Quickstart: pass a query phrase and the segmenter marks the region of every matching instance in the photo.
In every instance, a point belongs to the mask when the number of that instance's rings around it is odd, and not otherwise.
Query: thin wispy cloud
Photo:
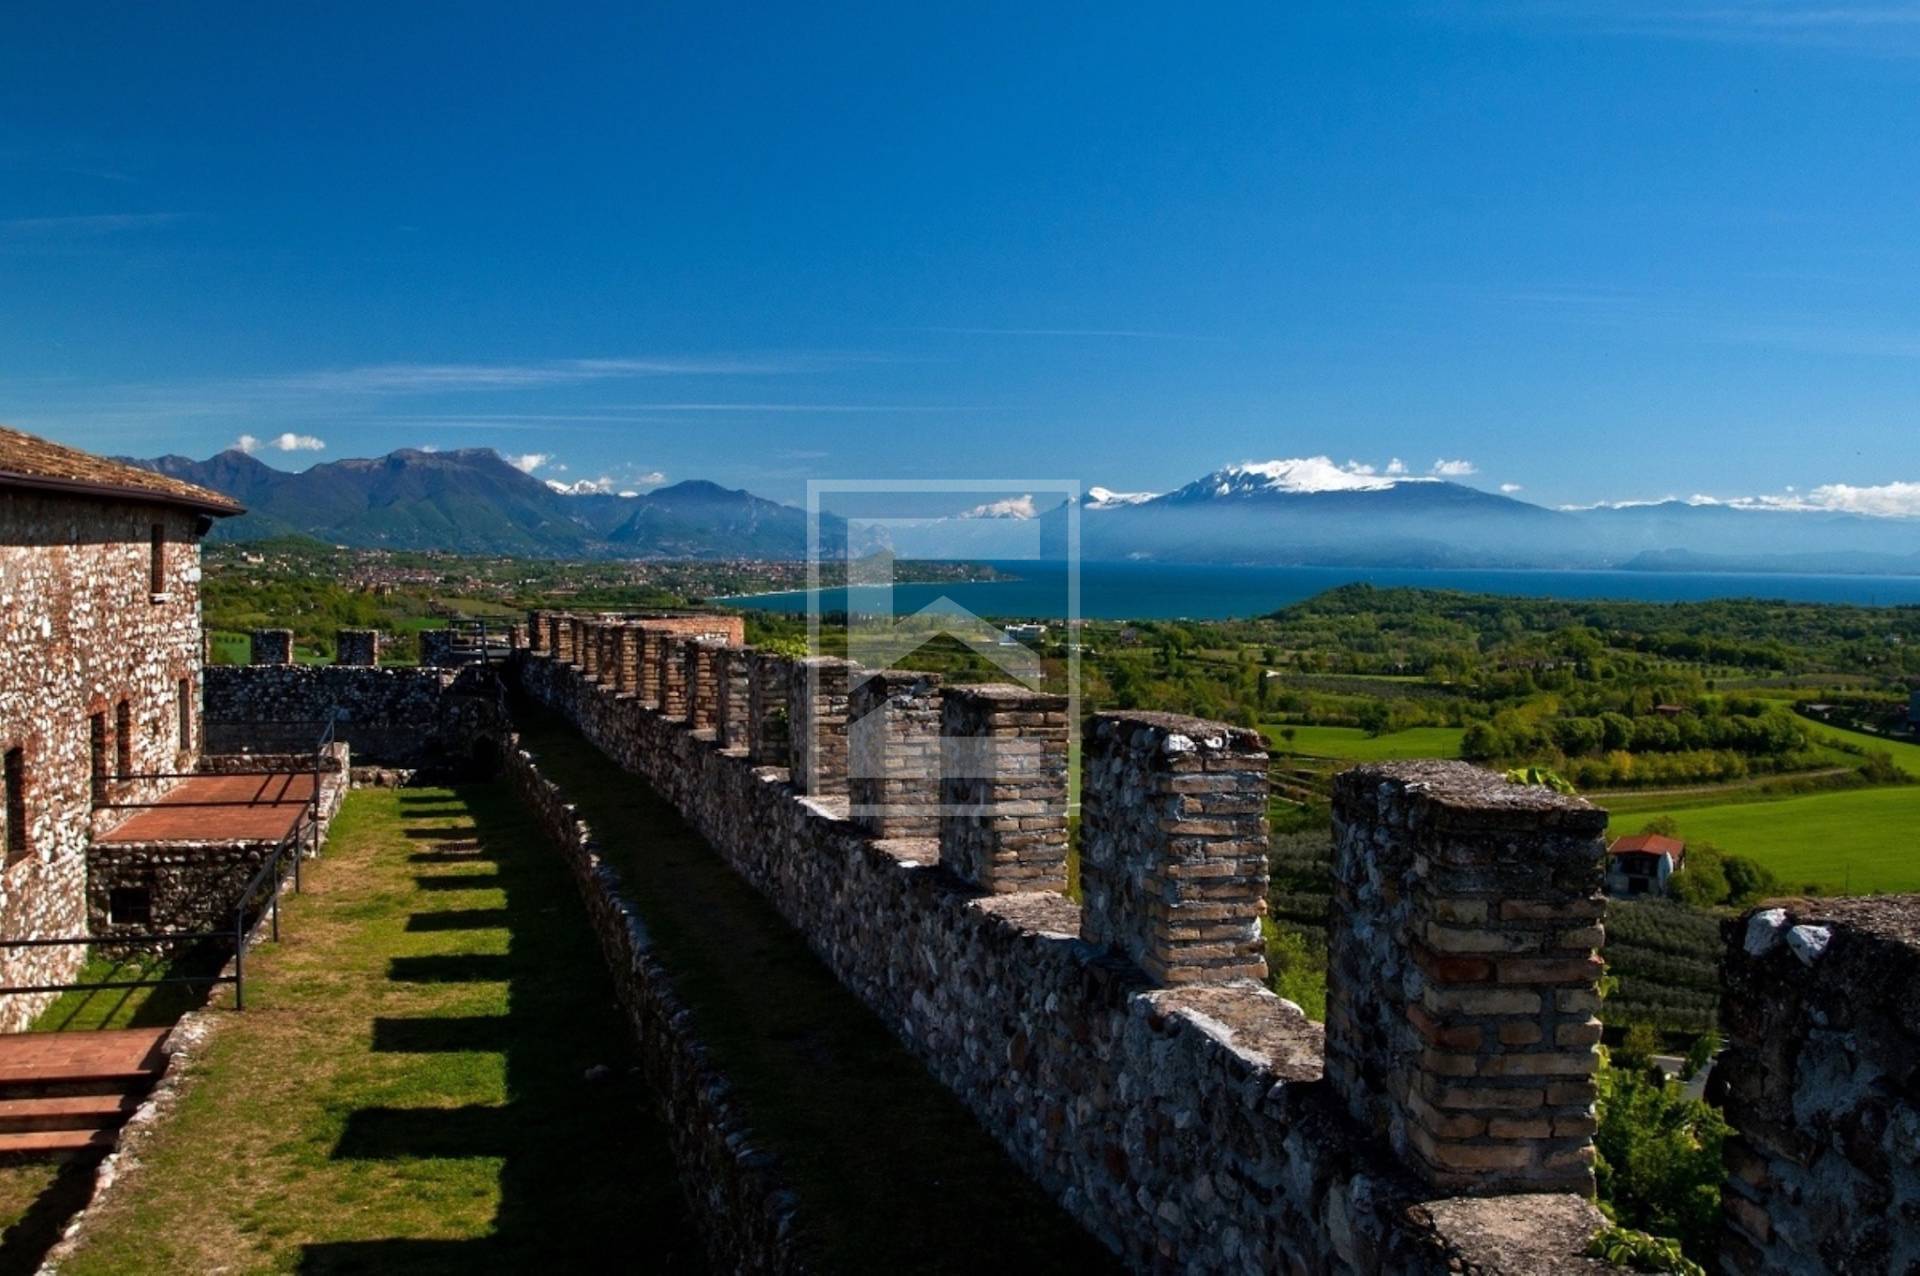
[[[517,363],[390,363],[249,378],[248,383],[260,388],[317,393],[352,394],[405,394],[508,390],[657,377],[719,376],[765,376],[816,370],[825,365],[817,356],[755,358],[737,357],[692,357],[577,358]]]
[[[9,218],[0,220],[0,236],[17,239],[70,236],[91,237],[167,226],[189,219],[190,214],[171,212],[152,213],[123,213]]]
[[[1170,331],[1114,328],[990,327],[924,326],[906,330],[953,335],[1050,338],[1111,338],[1116,339],[1214,342],[1224,339],[1203,334]]]
[[[1613,0],[1601,3],[1575,2],[1507,10],[1514,19],[1537,25],[1542,21],[1556,21],[1622,37],[1778,45],[1882,57],[1920,56],[1920,2],[1901,0],[1851,4],[1810,4],[1787,0]]]

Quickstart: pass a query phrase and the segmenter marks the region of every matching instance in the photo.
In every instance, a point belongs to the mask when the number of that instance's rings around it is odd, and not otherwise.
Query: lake
[[[1239,567],[1125,562],[1082,564],[1080,615],[1094,619],[1215,619],[1257,616],[1344,584],[1363,581],[1381,587],[1413,587],[1520,596],[1676,602],[1735,597],[1875,605],[1920,605],[1920,577],[1610,571],[1291,567]],[[892,614],[907,615],[944,598],[979,615],[1002,618],[1060,619],[1066,615],[1066,568],[1058,563],[1002,562],[991,565],[1018,580],[899,585],[893,588]],[[740,606],[791,612],[807,610],[806,590],[716,600]],[[871,610],[884,603],[885,590],[857,586],[852,593],[856,609]],[[823,610],[847,610],[847,589],[823,590]]]

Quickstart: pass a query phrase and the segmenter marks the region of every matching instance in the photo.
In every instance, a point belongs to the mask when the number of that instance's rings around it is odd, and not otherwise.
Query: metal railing
[[[318,855],[324,816],[323,782],[329,749],[335,740],[335,715],[328,716],[312,746],[312,790],[288,831],[267,854],[234,902],[232,926],[216,930],[15,938],[0,938],[0,950],[78,946],[112,948],[170,947],[231,941],[231,968],[206,975],[163,975],[134,979],[112,979],[0,986],[0,995],[109,991],[177,985],[235,986],[235,1010],[245,1009],[245,960],[250,936],[264,918],[272,940],[279,941],[280,898],[290,858],[293,892],[301,890],[301,863],[309,849]],[[208,774],[286,776],[291,772],[242,770],[229,772],[153,773],[117,777],[130,780],[204,777]],[[187,803],[154,802],[114,804],[130,807],[180,806],[213,808],[259,805],[255,800],[222,800]]]
[[[153,946],[175,947],[218,942],[232,944],[231,968],[207,975],[160,975],[131,979],[82,980],[54,983],[0,985],[0,995],[126,990],[173,985],[234,985],[236,1010],[245,1009],[245,959],[252,930],[264,919],[272,940],[279,941],[280,894],[288,876],[285,863],[291,858],[293,890],[300,891],[300,863],[309,839],[318,844],[318,826],[307,812],[302,812],[292,829],[268,853],[235,902],[231,926],[216,930],[155,932],[0,939],[0,950],[77,946],[132,949]]]
[[[511,653],[512,631],[510,626],[471,618],[455,618],[445,627],[451,634],[449,654],[462,663],[475,663],[490,667],[496,663],[503,662]]]

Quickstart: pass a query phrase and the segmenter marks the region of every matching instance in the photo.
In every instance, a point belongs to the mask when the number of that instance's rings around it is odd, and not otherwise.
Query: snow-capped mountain
[[[1083,508],[1089,510],[1105,510],[1137,505],[1156,499],[1160,494],[1149,492],[1119,492],[1095,485],[1085,492],[1082,499]]]
[[[1169,498],[1179,500],[1352,491],[1384,491],[1404,484],[1441,482],[1436,478],[1412,476],[1401,473],[1382,473],[1371,467],[1350,462],[1342,466],[1323,456],[1243,463],[1223,468],[1168,494]]]
[[[1164,561],[1360,566],[1554,567],[1683,570],[1906,572],[1920,571],[1920,520],[1678,503],[1557,511],[1433,475],[1409,475],[1397,464],[1382,469],[1315,456],[1230,465],[1161,495],[1099,503],[1103,515],[1082,524],[1083,556],[1090,560],[1157,559]]]

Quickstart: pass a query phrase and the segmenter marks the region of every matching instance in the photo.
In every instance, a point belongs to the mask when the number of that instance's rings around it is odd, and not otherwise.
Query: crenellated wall
[[[1182,727],[1141,714],[1095,719],[1116,741],[1111,769],[1088,768],[1086,802],[1105,804],[1113,833],[1090,830],[1111,882],[1095,919],[1053,889],[996,891],[942,866],[939,840],[878,838],[848,818],[845,770],[817,768],[814,794],[802,794],[783,767],[762,766],[665,715],[589,682],[565,662],[524,652],[514,666],[523,692],[564,716],[615,762],[650,781],[805,936],[822,959],[961,1098],[1020,1166],[1135,1269],[1249,1272],[1567,1272],[1604,1270],[1579,1254],[1600,1216],[1577,1194],[1517,1192],[1495,1199],[1442,1198],[1351,1114],[1346,1098],[1323,1078],[1323,1031],[1245,973],[1262,877],[1241,852],[1262,818],[1254,809],[1254,746],[1219,723]],[[846,663],[811,661],[789,671],[795,753],[803,761],[822,756],[802,738],[818,726],[845,728]],[[1127,936],[1140,935],[1195,963],[1214,961],[1201,926],[1230,929],[1217,978],[1162,986],[1135,960]],[[943,720],[943,744],[994,729],[978,704]],[[1029,713],[1036,734],[1059,731],[1042,706]],[[1037,769],[1053,768],[1049,745],[1030,751]],[[1002,740],[1017,743],[1021,723],[1003,720]],[[763,664],[753,661],[749,703]]]
[[[1793,903],[1759,909],[1725,925],[1723,1021],[1729,1045],[1714,1067],[1709,1089],[1739,1133],[1727,1141],[1721,1267],[1725,1273],[1909,1273],[1920,1271],[1920,895]]]

